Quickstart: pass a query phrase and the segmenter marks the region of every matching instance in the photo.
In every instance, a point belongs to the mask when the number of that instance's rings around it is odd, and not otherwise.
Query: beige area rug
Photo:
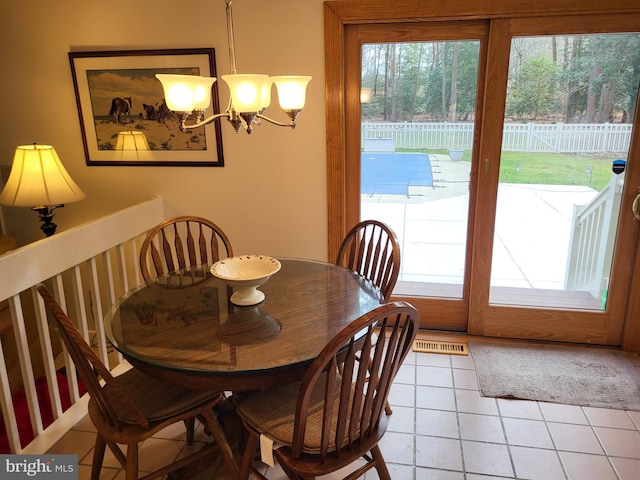
[[[598,348],[524,344],[520,345],[477,342],[469,342],[469,350],[475,362],[480,392],[482,396],[531,400],[566,404],[640,411],[640,374],[621,351]]]

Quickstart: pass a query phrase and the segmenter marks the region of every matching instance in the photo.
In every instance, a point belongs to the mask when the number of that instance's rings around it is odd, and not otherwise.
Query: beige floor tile
[[[428,366],[450,368],[451,366],[451,356],[447,355],[439,354],[425,353],[421,353],[416,356],[416,365],[423,366]]]
[[[604,427],[626,429],[636,430],[636,427],[632,419],[626,411],[604,408],[582,407],[591,425]]]
[[[81,431],[96,432],[96,429],[88,415],[87,415],[81,419],[73,428],[75,430]]]
[[[486,397],[482,397],[478,391],[468,390],[456,389],[455,394],[457,405],[457,410],[460,412],[490,415],[498,415],[497,403],[495,398]]]
[[[560,461],[556,451],[524,447],[511,447],[510,449],[517,478],[532,480],[565,480],[565,475]]]
[[[637,480],[639,476],[640,468],[640,460],[624,458],[618,458],[614,457],[610,459],[613,465],[615,470],[620,478],[620,480]]]
[[[394,384],[407,384],[414,385],[416,381],[416,369],[415,365],[411,365],[403,364],[399,370],[394,380]]]
[[[393,413],[388,418],[388,422],[387,431],[415,434],[415,425],[416,424],[415,417],[416,413],[415,409],[410,407],[394,406],[392,409]]]
[[[467,441],[463,440],[462,444],[464,459],[465,471],[479,474],[509,477],[514,475],[508,450],[506,445]]]
[[[444,438],[417,435],[415,441],[416,446],[415,457],[416,466],[437,469],[441,469],[459,471],[463,471],[462,457],[461,452],[461,445],[459,440]]]
[[[391,388],[391,390],[388,398],[389,402],[392,406],[398,406],[415,407],[415,386],[406,384],[398,384],[394,383]]]
[[[446,410],[455,411],[456,409],[454,390],[450,388],[433,387],[423,386],[416,386],[416,407],[421,408]]]
[[[413,478],[414,472],[414,465],[389,464],[387,460],[387,467],[389,471],[390,475],[392,479],[404,479]],[[380,478],[375,471],[371,471],[373,472],[368,472],[365,476],[365,480],[375,480]]]
[[[383,437],[379,444],[385,459],[394,463],[408,465],[414,465],[415,435],[387,431]]]
[[[568,477],[568,480],[616,480],[618,479],[606,456],[593,455],[569,452],[559,452],[560,458]]]
[[[168,440],[161,438],[149,438],[142,443],[139,452],[139,470],[148,472],[156,470],[175,460],[185,447],[184,440]]]
[[[454,368],[466,369],[475,370],[475,364],[471,355],[451,355],[451,363]]]
[[[467,474],[466,476],[466,480],[503,480],[506,478],[504,477],[497,477],[484,475],[472,474]]]
[[[72,430],[68,433],[50,449],[49,448],[48,453],[55,454],[77,454],[79,462],[84,457],[92,450],[95,440],[95,434],[90,432]]]
[[[460,439],[460,430],[457,413],[454,411],[448,411],[428,409],[416,409],[416,433],[422,435],[437,436]]]
[[[535,420],[544,420],[538,402],[523,400],[505,399],[499,398],[497,400],[499,410],[501,416],[506,417],[519,418]]]
[[[596,436],[591,427],[579,425],[556,423],[549,423],[548,427],[555,445],[558,450],[599,455],[605,454]]]
[[[454,385],[456,389],[478,390],[478,383],[476,374],[474,370],[455,368],[453,372]]]
[[[433,386],[437,387],[452,388],[453,386],[453,380],[451,368],[428,366],[417,366],[416,385]]]
[[[459,418],[461,437],[464,440],[470,440],[493,443],[506,443],[501,420],[498,416],[480,415],[464,413],[458,413]]]
[[[594,427],[594,430],[602,445],[607,455],[617,457],[624,457],[634,459],[640,459],[640,432],[636,431],[615,429],[600,427]]]
[[[630,416],[634,423],[636,427],[636,428],[640,430],[640,412],[633,411],[629,411],[626,413]]]
[[[502,419],[508,443],[512,445],[553,449],[554,445],[544,422],[536,420],[509,418]]]
[[[588,420],[581,407],[577,406],[557,404],[545,402],[541,402],[539,403],[543,416],[547,422],[551,422],[574,423],[572,424],[588,425],[589,424]]]
[[[464,474],[460,472],[452,472],[440,470],[431,469],[416,467],[416,480],[464,480]],[[394,478],[408,478],[406,477],[391,477]]]

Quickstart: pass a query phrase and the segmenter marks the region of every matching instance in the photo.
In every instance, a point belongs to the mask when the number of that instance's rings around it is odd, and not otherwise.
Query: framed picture
[[[177,115],[166,108],[162,85],[155,77],[155,73],[191,74],[216,77],[215,52],[213,48],[189,49],[78,52],[70,52],[69,56],[87,165],[172,166],[224,166],[220,121],[216,121],[204,126],[184,132],[180,131]],[[217,82],[212,86],[212,104],[205,113],[206,117],[220,112]]]

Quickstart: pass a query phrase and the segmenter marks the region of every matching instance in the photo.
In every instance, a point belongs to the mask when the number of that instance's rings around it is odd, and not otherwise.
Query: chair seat
[[[142,412],[148,421],[152,423],[160,422],[197,407],[212,400],[221,398],[221,394],[217,392],[191,390],[178,385],[160,381],[135,369],[131,369],[117,377],[129,397]],[[109,386],[104,386],[105,392],[112,400],[118,417],[121,422],[134,425],[138,423],[137,419],[132,411],[127,407],[127,403],[123,401],[111,390]]]
[[[250,395],[240,401],[237,410],[239,415],[246,423],[278,443],[288,446],[293,444],[293,427],[296,408],[297,394],[300,388],[300,381],[290,384]],[[324,406],[324,373],[312,391],[304,442],[303,452],[310,454],[320,454],[320,448],[323,410]],[[330,441],[328,451],[335,451],[336,421],[338,417],[338,411],[341,391],[340,386],[341,376],[333,398],[333,417],[334,421],[331,427]],[[386,426],[386,420],[380,431],[382,436]],[[349,429],[345,431],[345,444],[349,443],[346,437]],[[360,432],[358,427],[354,436],[359,436]],[[352,400],[348,404],[353,405]]]

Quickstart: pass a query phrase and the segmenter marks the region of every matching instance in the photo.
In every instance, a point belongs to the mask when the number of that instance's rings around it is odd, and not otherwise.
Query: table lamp
[[[72,179],[64,167],[53,146],[47,145],[34,145],[17,146],[10,174],[6,184],[0,195],[0,204],[9,206],[24,207],[30,207],[39,214],[42,223],[41,228],[47,237],[54,234],[57,226],[52,220],[54,210],[61,207],[65,204],[85,199],[85,194]]]

